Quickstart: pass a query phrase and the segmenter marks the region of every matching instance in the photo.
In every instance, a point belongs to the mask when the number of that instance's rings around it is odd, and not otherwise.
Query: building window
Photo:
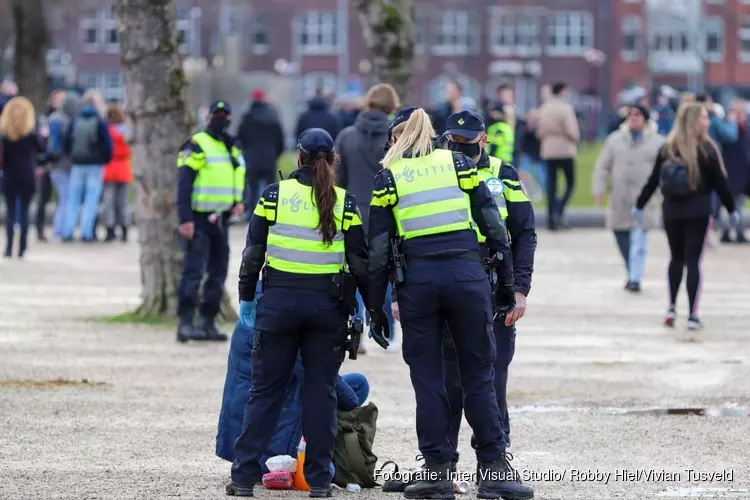
[[[79,84],[85,91],[93,89],[100,89],[100,83],[99,74],[95,72],[84,71],[79,74]]]
[[[585,52],[593,47],[594,27],[593,15],[589,12],[560,12],[552,15],[549,19],[548,27],[547,52],[551,55],[583,55]]]
[[[103,81],[101,86],[103,90],[102,93],[104,98],[109,101],[117,101],[119,102],[123,100],[124,92],[124,74],[120,71],[114,71],[114,72],[103,73]]]
[[[80,21],[81,41],[82,47],[84,52],[97,52],[99,49],[99,34],[100,20],[97,9],[90,9],[85,11]]]
[[[652,51],[658,54],[669,55],[684,55],[690,53],[693,49],[694,45],[688,35],[687,28],[683,22],[665,22],[652,26],[651,47]]]
[[[192,53],[193,41],[196,36],[194,25],[195,26],[191,9],[187,7],[178,5],[177,10],[177,19],[176,23],[178,50],[184,54]]]
[[[302,15],[301,20],[301,40],[300,40],[302,51],[306,54],[337,54],[339,50],[337,12],[309,11]]]
[[[302,93],[305,100],[308,100],[315,96],[316,91],[319,89],[329,89],[335,93],[338,92],[340,85],[340,81],[337,75],[329,73],[311,73],[304,76],[302,80]]]
[[[427,33],[428,33],[427,26],[427,20],[425,16],[419,15],[415,15],[414,22],[414,29],[415,45],[414,47],[415,53],[420,54],[424,53],[426,45]]]
[[[622,21],[623,44],[622,51],[622,59],[628,61],[636,61],[640,59],[641,55],[641,49],[640,40],[642,32],[642,26],[641,17],[632,15],[634,16],[625,16]]]
[[[261,55],[267,53],[269,49],[269,17],[267,13],[253,14],[250,26],[250,41],[253,54]]]
[[[434,54],[446,56],[457,55],[467,55],[475,52],[478,47],[478,24],[470,11],[448,10],[441,13],[437,21],[434,44],[432,48]]]
[[[220,34],[226,36],[226,35],[239,34],[246,25],[247,9],[241,6],[231,5],[221,5],[219,8],[219,30]]]
[[[112,8],[104,8],[99,11],[102,18],[102,28],[104,36],[103,45],[105,52],[115,53],[119,52],[118,33],[117,21],[114,15]]]
[[[745,17],[742,21],[739,30],[739,47],[738,56],[740,61],[745,62],[750,62],[750,17]]]
[[[539,55],[541,51],[540,28],[540,19],[537,14],[515,13],[511,11],[498,9],[493,11],[490,21],[490,47],[493,55],[507,55],[532,56]]]
[[[720,62],[723,60],[724,52],[724,26],[723,19],[719,17],[710,17],[705,22],[705,31],[706,35],[705,46],[705,60],[712,62]]]

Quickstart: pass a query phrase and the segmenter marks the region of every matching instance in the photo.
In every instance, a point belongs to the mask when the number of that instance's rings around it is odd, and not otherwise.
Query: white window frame
[[[746,63],[750,62],[750,16],[744,16],[740,21],[738,29],[738,45],[737,56],[739,61]],[[743,50],[743,40],[748,40],[748,50]],[[746,1],[750,2],[750,0]]]
[[[105,100],[116,100],[122,102],[124,98],[124,73],[121,71],[109,71],[101,73],[100,79],[101,77],[100,87],[102,90],[102,94]]]
[[[249,37],[249,42],[252,53],[256,55],[263,55],[269,52],[270,46],[270,20],[269,13],[266,12],[252,13],[249,25],[250,30]],[[266,40],[265,43],[256,43],[256,37],[260,31],[261,28],[264,31]],[[257,19],[265,19],[265,22],[261,23]]]
[[[651,32],[649,35],[650,53],[654,55],[669,56],[679,55],[683,56],[695,53],[695,37],[691,37],[688,31],[686,24],[678,21],[673,21],[665,24],[656,24],[651,26]],[[686,45],[684,49],[677,50],[666,47],[657,47],[657,42],[664,40],[668,46],[671,40],[672,47],[675,47],[681,44],[683,38],[685,39]]]
[[[704,46],[704,52],[705,60],[709,62],[716,63],[723,62],[726,48],[726,39],[725,35],[724,22],[723,18],[717,16],[713,16],[706,19],[704,23],[704,31],[705,35]],[[709,52],[708,47],[708,35],[713,34],[717,35],[719,43],[719,52]]]
[[[77,79],[79,84],[83,87],[84,92],[93,89],[99,89],[101,81],[101,74],[97,72],[93,71],[87,71],[85,70],[80,72]]]
[[[541,32],[542,22],[541,15],[537,12],[519,9],[513,9],[498,7],[491,9],[490,15],[489,42],[490,52],[496,56],[504,56],[513,55],[534,57],[542,54],[541,41],[542,36]],[[502,34],[511,38],[512,44],[501,44]]]
[[[247,22],[248,18],[249,8],[244,5],[234,5],[236,4],[227,5],[222,2],[219,7],[219,33],[222,35],[231,35],[240,34]]]
[[[621,53],[622,59],[626,61],[637,61],[641,59],[642,53],[643,19],[638,15],[627,15],[622,18],[621,25],[621,30],[623,43]],[[636,43],[634,48],[630,49],[625,46],[625,41],[627,36],[634,36]]]
[[[593,13],[586,11],[558,11],[550,14],[547,18],[547,36],[546,53],[550,56],[583,56],[586,52],[594,47],[595,39],[595,23]],[[571,37],[571,41],[576,40],[576,44],[570,46],[560,45],[553,45],[549,42],[554,34],[556,40],[564,39],[567,35]],[[589,43],[585,46],[578,43],[582,34],[586,35]],[[574,25],[578,30],[578,32],[567,33]]]
[[[434,44],[432,44],[432,54],[439,56],[459,56],[475,54],[478,50],[479,46],[480,32],[479,25],[474,12],[467,10],[444,10],[439,13],[435,21],[434,28]],[[440,41],[441,37],[454,38],[463,37],[462,43],[457,44],[444,40]]]
[[[111,7],[109,8],[105,7],[100,9],[101,25],[102,45],[104,52],[111,53],[119,53],[119,33],[117,33],[118,27],[118,22]],[[109,39],[110,30],[114,30],[118,38],[118,42],[111,43]]]
[[[338,12],[334,11],[311,10],[305,12],[300,15],[300,22],[299,45],[301,53],[307,55],[331,55],[338,54],[342,45],[338,32],[339,28]],[[307,43],[303,43],[303,35],[306,35]]]
[[[101,17],[98,9],[87,9],[83,13],[79,22],[80,43],[83,53],[96,53],[100,51],[100,44],[102,40],[101,31]],[[88,42],[87,35],[89,30],[93,30],[95,33],[95,42]]]
[[[184,31],[185,34],[183,42],[178,45],[179,52],[183,54],[190,54],[195,35],[195,24],[191,14],[192,8],[177,5],[177,11],[176,28],[177,32]]]

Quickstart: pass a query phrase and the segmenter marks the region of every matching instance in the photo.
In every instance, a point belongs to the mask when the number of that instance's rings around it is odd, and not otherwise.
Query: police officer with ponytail
[[[367,290],[367,247],[361,220],[354,196],[335,186],[333,168],[335,161],[333,138],[325,131],[314,127],[303,132],[298,141],[298,168],[288,179],[267,187],[255,209],[249,228],[239,276],[240,307],[254,299],[257,279],[263,267],[263,296],[258,300],[252,360],[252,389],[244,414],[243,430],[236,443],[231,481],[226,488],[227,495],[252,496],[253,486],[261,481],[261,459],[276,428],[285,397],[285,389],[299,351],[305,372],[302,396],[304,410],[302,424],[307,444],[304,471],[311,497],[331,497],[330,467],[337,430],[335,380],[344,358],[348,317],[355,304],[354,289]],[[381,310],[385,292],[384,288],[379,294]]]
[[[403,356],[409,367],[416,398],[416,418],[419,449],[425,459],[425,474],[404,490],[405,498],[431,498],[450,499],[454,497],[450,474],[456,451],[446,436],[450,421],[450,411],[444,381],[442,348],[444,325],[448,324],[459,361],[461,382],[464,389],[466,416],[476,436],[475,448],[482,473],[479,484],[478,498],[498,498],[513,492],[508,483],[513,482],[502,443],[501,417],[495,395],[492,369],[496,355],[492,330],[488,329],[493,317],[490,284],[481,261],[479,245],[474,227],[476,222],[492,254],[498,256],[499,287],[497,294],[501,307],[512,308],[514,298],[511,253],[506,231],[495,203],[485,184],[480,181],[476,165],[463,154],[435,148],[435,133],[428,115],[420,108],[406,108],[399,111],[391,127],[390,146],[382,162],[385,168],[375,178],[369,218],[370,261],[369,266],[369,291],[372,337],[382,346],[387,346],[388,321],[381,310],[389,273],[390,240],[398,238],[398,249],[406,261],[403,281],[395,285],[403,333]]]

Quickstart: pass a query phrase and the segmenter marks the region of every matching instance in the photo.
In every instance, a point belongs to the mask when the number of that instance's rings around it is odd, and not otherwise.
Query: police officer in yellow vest
[[[454,498],[450,476],[451,464],[456,452],[446,435],[451,418],[444,381],[442,348],[443,326],[449,323],[460,362],[460,374],[465,393],[466,416],[475,433],[477,459],[485,473],[480,481],[478,496],[482,498],[498,498],[508,490],[507,463],[502,442],[501,418],[494,392],[492,369],[496,354],[492,332],[487,330],[493,316],[490,285],[481,262],[475,223],[494,254],[500,254],[498,299],[505,307],[513,307],[513,275],[507,234],[492,196],[480,179],[473,161],[462,154],[434,148],[434,131],[427,114],[420,108],[406,108],[399,111],[391,127],[391,144],[382,162],[385,168],[375,177],[369,224],[370,260],[369,291],[372,337],[383,347],[387,347],[387,317],[381,313],[389,272],[389,240],[398,236],[400,251],[406,259],[404,281],[395,285],[403,333],[403,356],[409,367],[416,398],[416,419],[419,448],[425,459],[425,473],[404,491],[406,498]]]
[[[513,311],[506,315],[497,317],[494,322],[497,353],[495,368],[495,390],[501,414],[505,446],[510,446],[510,431],[507,407],[507,390],[508,368],[515,352],[515,323],[524,316],[526,305],[526,298],[530,289],[537,240],[533,207],[516,171],[513,166],[489,155],[484,151],[487,140],[484,121],[478,114],[469,111],[453,114],[447,119],[446,149],[463,153],[476,163],[480,177],[488,187],[495,200],[510,236],[515,281],[514,285],[516,305]],[[451,423],[448,434],[449,439],[456,447],[462,418],[463,398],[455,351],[450,338],[446,338],[444,346],[444,359],[446,374],[446,387],[452,412]],[[506,498],[521,498],[532,493],[532,489],[518,484],[514,495]],[[479,240],[483,256],[489,254],[485,239],[480,233]]]
[[[243,430],[235,445],[235,459],[226,494],[238,496],[252,496],[253,486],[261,481],[261,459],[276,428],[285,397],[285,389],[299,351],[304,368],[302,426],[307,444],[303,475],[311,488],[310,497],[331,497],[330,467],[337,429],[335,381],[344,356],[348,315],[356,309],[355,288],[367,291],[367,245],[355,197],[335,185],[333,140],[326,130],[314,128],[303,132],[299,138],[298,168],[288,179],[266,187],[251,219],[240,271],[239,292],[241,302],[253,301],[257,280],[263,265],[263,296],[258,300],[252,361],[252,392],[245,408]],[[385,293],[380,294],[381,306]]]
[[[236,147],[228,131],[231,120],[231,107],[226,101],[217,101],[211,105],[206,129],[194,135],[184,145],[177,159],[178,168],[177,209],[179,221],[179,233],[185,240],[184,266],[178,289],[178,318],[177,340],[183,342],[194,340],[227,341],[227,336],[219,332],[215,324],[215,318],[219,311],[229,262],[228,221],[230,214],[241,215],[244,208],[242,203],[245,183],[245,165],[240,148]],[[200,320],[196,328],[193,323],[199,289],[205,272],[206,276],[199,311]]]
[[[512,163],[515,149],[515,124],[511,122],[505,110],[505,106],[501,102],[493,103],[493,109],[489,112],[498,120],[487,128],[487,140],[486,149],[489,156],[498,158],[508,164]]]

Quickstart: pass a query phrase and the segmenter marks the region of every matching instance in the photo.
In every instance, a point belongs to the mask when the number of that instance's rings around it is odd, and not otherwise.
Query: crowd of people
[[[6,208],[6,240],[5,257],[13,257],[16,228],[19,228],[17,256],[22,258],[27,251],[31,201],[36,196],[37,212],[35,218],[38,242],[48,242],[45,226],[48,205],[54,198],[56,202],[52,226],[53,238],[63,242],[73,242],[77,226],[81,241],[89,243],[98,240],[97,227],[100,223],[106,228],[105,242],[117,239],[116,228],[120,228],[120,239],[126,242],[130,220],[128,205],[129,187],[132,182],[131,155],[127,140],[125,111],[117,104],[106,105],[100,93],[94,90],[81,95],[73,91],[56,90],[49,96],[46,110],[36,110],[30,100],[18,94],[17,86],[5,81],[0,88],[0,156],[2,192]]]

